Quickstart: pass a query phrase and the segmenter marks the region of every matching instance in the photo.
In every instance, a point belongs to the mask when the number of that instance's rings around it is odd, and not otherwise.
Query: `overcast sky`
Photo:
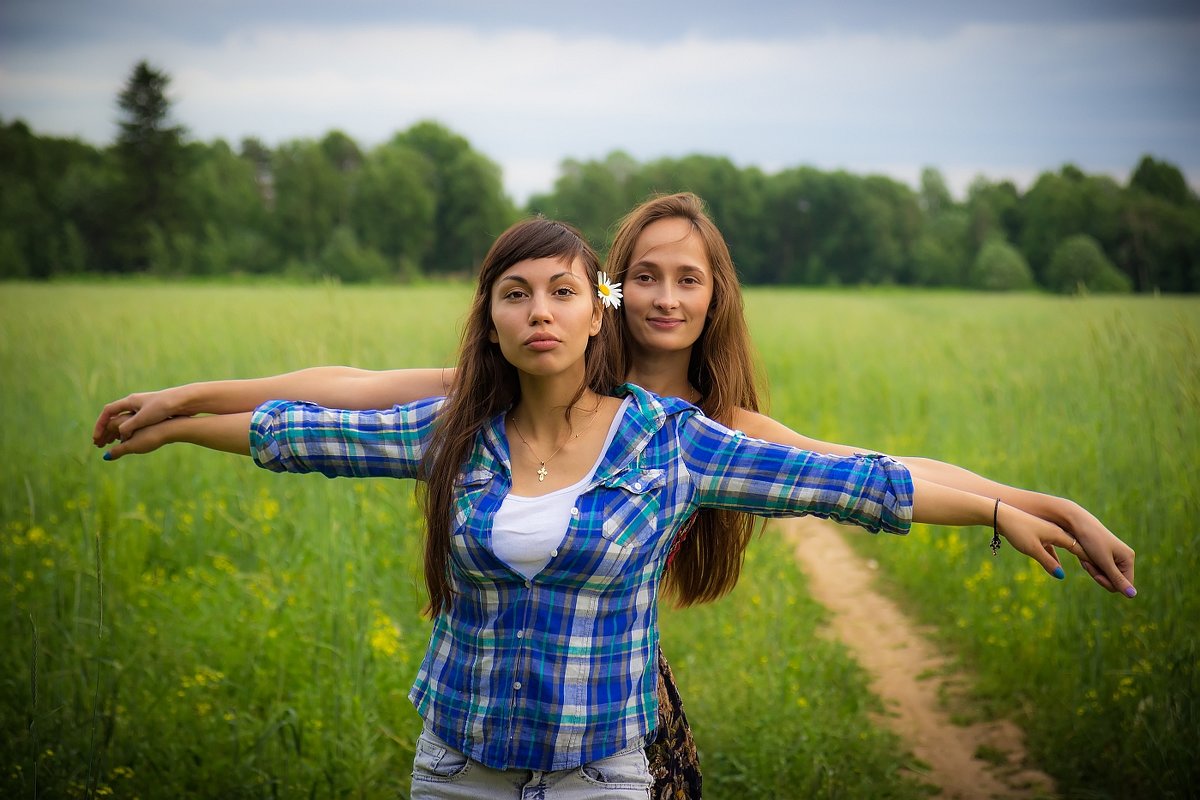
[[[1040,172],[1069,162],[1124,179],[1143,153],[1180,165],[1195,188],[1200,181],[1200,2],[1006,0],[1001,3],[841,1],[836,4],[690,1],[500,2],[493,0],[318,2],[311,0],[0,0],[0,118],[23,118],[37,132],[109,144],[115,135],[115,97],[136,62],[144,58],[171,76],[175,119],[201,140],[259,137],[271,145],[341,129],[369,148],[421,119],[437,118],[502,166],[507,189],[518,201],[550,188],[563,158],[592,159],[621,148],[640,160],[705,152],[771,171],[800,164],[890,175],[914,184],[922,166],[938,166],[959,194],[976,173],[1026,184]]]

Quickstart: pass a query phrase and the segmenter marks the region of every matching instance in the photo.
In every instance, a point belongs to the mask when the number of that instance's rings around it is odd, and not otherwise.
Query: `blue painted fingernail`
[[[1137,595],[1137,591],[1135,587],[1129,585],[1124,592],[1126,596],[1132,598]]]
[[[103,460],[107,461],[111,461],[112,460],[111,453],[110,451],[105,451],[102,456]]]
[[[1055,577],[1060,580],[1065,579],[1065,573],[1062,567],[1058,565],[1051,574]]]

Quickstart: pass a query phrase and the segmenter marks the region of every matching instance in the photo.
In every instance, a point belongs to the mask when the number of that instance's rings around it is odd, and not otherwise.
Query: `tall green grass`
[[[87,441],[99,406],[129,391],[212,377],[255,376],[326,362],[382,367],[449,364],[470,291],[462,286],[389,289],[114,285],[0,286],[0,396],[7,424],[0,428],[0,594],[9,599],[0,654],[0,788],[6,796],[390,797],[405,794],[418,719],[405,698],[429,632],[420,617],[419,519],[406,483],[272,475],[232,456],[179,447],[106,465]],[[876,448],[943,457],[1000,479],[1075,497],[1139,549],[1139,596],[1134,602],[1108,596],[1074,570],[1064,586],[1045,578],[1010,551],[991,561],[983,531],[916,531],[909,539],[860,537],[914,613],[938,625],[952,650],[980,672],[983,703],[1026,724],[1036,758],[1070,797],[1184,796],[1197,777],[1196,658],[1195,540],[1199,307],[1194,301],[1144,298],[1110,301],[920,293],[751,292],[747,300],[778,417],[806,433]],[[923,793],[902,742],[871,725],[863,677],[838,646],[817,636],[823,613],[809,597],[787,549],[768,535],[750,548],[745,579],[732,597],[711,607],[664,614],[664,648],[675,667],[702,754],[709,797],[917,797]]]

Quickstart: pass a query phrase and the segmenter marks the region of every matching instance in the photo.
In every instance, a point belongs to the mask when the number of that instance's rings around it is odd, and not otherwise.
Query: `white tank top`
[[[586,475],[573,485],[536,497],[518,496],[510,493],[504,499],[494,518],[492,533],[492,549],[498,558],[527,579],[531,579],[543,570],[556,555],[566,533],[577,497],[594,475],[599,464],[612,441],[632,398],[627,396],[615,416],[596,461]]]

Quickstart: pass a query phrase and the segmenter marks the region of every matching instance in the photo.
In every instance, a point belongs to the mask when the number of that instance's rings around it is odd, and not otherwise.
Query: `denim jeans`
[[[470,759],[425,729],[417,741],[410,796],[415,800],[557,800],[649,800],[653,784],[643,746],[628,749],[576,768],[548,772],[524,769],[496,770]]]

